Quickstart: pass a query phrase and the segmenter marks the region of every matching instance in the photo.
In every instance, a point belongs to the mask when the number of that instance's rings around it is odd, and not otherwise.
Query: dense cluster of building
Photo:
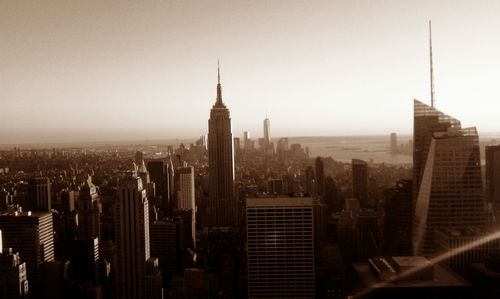
[[[230,111],[223,101],[219,75],[216,100],[210,112],[207,135],[188,146],[134,145],[44,150],[23,150],[18,148],[0,153],[0,298],[327,298],[422,298],[428,296],[443,298],[464,298],[477,289],[487,297],[500,293],[500,240],[497,234],[500,200],[500,146],[486,147],[485,189],[483,185],[478,134],[474,128],[462,128],[459,121],[419,101],[414,101],[413,167],[369,163],[358,158],[347,164],[328,158],[310,157],[308,149],[285,138],[270,140],[270,119],[264,119],[264,133],[257,146],[246,131],[242,143],[232,135]],[[398,155],[396,136],[392,134],[390,149]]]

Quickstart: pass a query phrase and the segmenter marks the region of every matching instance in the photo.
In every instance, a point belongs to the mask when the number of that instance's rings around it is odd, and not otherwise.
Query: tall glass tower
[[[434,252],[434,229],[442,227],[458,228],[472,226],[485,226],[487,222],[487,212],[482,183],[478,134],[475,128],[462,128],[459,121],[421,102],[414,100],[414,168],[413,172],[415,192],[415,199],[413,227],[413,247],[415,254],[429,256]]]

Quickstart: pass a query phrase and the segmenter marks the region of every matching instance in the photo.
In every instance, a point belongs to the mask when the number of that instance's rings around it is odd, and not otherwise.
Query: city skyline
[[[5,130],[0,136],[4,144],[47,142],[87,142],[156,139],[193,138],[208,133],[202,116],[212,103],[206,95],[212,95],[216,60],[220,57],[225,83],[226,100],[232,111],[235,137],[247,130],[255,137],[262,135],[261,122],[266,112],[273,123],[272,136],[308,136],[383,135],[395,131],[399,134],[411,134],[411,124],[403,120],[410,118],[413,98],[430,103],[428,36],[427,21],[433,19],[433,44],[436,106],[463,120],[465,126],[476,125],[480,134],[500,131],[492,111],[499,107],[496,73],[500,63],[496,54],[500,49],[500,44],[490,37],[499,34],[496,17],[500,4],[485,1],[474,5],[469,3],[405,3],[380,2],[375,5],[365,2],[318,2],[311,4],[300,2],[280,2],[247,4],[219,1],[196,5],[184,2],[151,3],[139,6],[129,3],[117,8],[105,2],[70,4],[51,2],[41,4],[3,3],[1,15],[5,23],[1,28],[3,61],[1,95],[5,112]],[[468,105],[467,100],[473,100],[475,105]]]
[[[495,114],[499,107],[500,41],[499,2],[438,1],[282,0],[248,2],[223,0],[204,1],[152,0],[144,2],[84,1],[0,2],[0,96],[3,110],[0,137],[0,298],[5,299],[54,299],[63,298],[112,299],[357,298],[500,298],[500,187],[500,126]]]

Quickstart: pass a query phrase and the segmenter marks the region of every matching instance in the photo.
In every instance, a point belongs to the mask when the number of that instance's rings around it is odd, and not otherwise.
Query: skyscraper
[[[352,192],[353,197],[358,199],[361,207],[365,209],[368,205],[368,166],[366,162],[362,160],[356,159],[352,159]]]
[[[457,229],[463,227],[474,226],[483,227],[488,223],[482,183],[478,134],[475,128],[461,128],[459,121],[446,115],[432,107],[415,100],[414,105],[414,135],[415,144],[414,151],[414,175],[417,191],[413,225],[413,249],[416,254],[430,256],[435,250],[433,234],[435,229],[446,227]]]
[[[314,236],[313,203],[311,198],[250,198],[246,200],[247,208],[247,256],[248,278],[248,298],[314,298],[315,292],[314,259]]]
[[[88,240],[98,238],[100,234],[100,225],[99,196],[97,192],[96,186],[92,183],[92,179],[89,175],[80,190],[77,204],[78,218],[78,239],[83,240]]]
[[[264,144],[266,148],[266,151],[269,146],[271,142],[270,139],[270,121],[266,114],[266,117],[263,122],[263,130],[264,134],[263,135],[264,140]]]
[[[134,172],[120,181],[118,187],[118,201],[116,204],[116,212],[115,216],[117,259],[117,276],[118,278],[117,291],[118,298],[146,298],[146,263],[150,256],[149,221],[148,201],[146,195],[146,190],[143,188],[142,181]]]
[[[54,262],[54,250],[53,217],[51,212],[14,212],[12,213],[5,213],[0,215],[0,229],[2,232],[4,248],[13,248],[14,251],[19,252],[22,262],[26,262],[26,267],[29,283],[30,294],[39,294],[41,290],[41,279],[39,266],[44,262]]]
[[[75,269],[76,278],[90,288],[97,288],[99,281],[98,273],[99,253],[100,219],[99,200],[99,196],[90,176],[89,175],[80,190],[79,195],[79,199],[77,203],[78,221],[78,235],[75,248],[77,253],[74,255],[73,262]]]
[[[486,151],[486,189],[487,199],[493,203],[500,204],[500,145],[495,145],[493,146],[486,146],[485,153]]]
[[[185,227],[188,247],[193,248],[196,242],[196,222],[195,191],[195,185],[194,168],[190,165],[185,167],[181,167],[177,169],[176,173],[177,203],[177,210],[174,214],[183,218]]]
[[[28,190],[26,200],[26,202],[22,205],[24,210],[29,211],[41,211],[46,212],[51,211],[51,184],[49,178],[45,177],[35,177],[28,180]]]
[[[244,131],[243,145],[245,150],[247,150],[251,149],[251,145],[250,132],[248,131]]]
[[[385,192],[384,209],[385,218],[384,219],[384,252],[387,254],[399,256],[412,254],[411,245],[411,240],[412,236],[411,232],[412,226],[412,184],[411,180],[400,180],[392,187]]]
[[[177,192],[177,209],[182,210],[195,210],[195,197],[194,168],[191,166],[187,166],[178,168],[176,174],[177,182],[176,186]]]
[[[234,155],[231,120],[229,110],[222,101],[222,96],[220,80],[220,71],[218,72],[217,96],[216,101],[211,110],[208,125],[209,130],[208,135],[209,184],[209,198],[207,208],[207,226],[214,226],[218,227],[229,226],[234,226],[238,224],[238,203],[234,193]]]
[[[0,298],[7,299],[23,299],[29,297],[29,284],[27,279],[26,266],[25,262],[21,261],[19,253],[12,250],[12,248],[6,248],[2,251],[1,244],[1,230],[0,233]]]
[[[147,162],[147,170],[149,174],[150,179],[155,185],[155,192],[157,197],[158,195],[161,199],[157,204],[164,209],[168,209],[169,205],[170,196],[171,190],[169,189],[173,188],[172,183],[171,177],[173,174],[173,170],[170,165],[163,160],[158,159],[156,160],[151,160]],[[147,182],[142,182],[145,184]]]
[[[434,132],[441,132],[446,131],[450,128],[460,128],[460,122],[456,119],[441,112],[417,100],[414,100],[414,108],[413,157],[413,182],[414,204],[419,191],[423,172],[432,138]]]
[[[316,179],[316,191],[319,198],[323,198],[322,197],[324,193],[325,186],[324,185],[324,163],[321,157],[317,157],[315,161]]]
[[[486,156],[486,169],[485,173],[486,185],[486,197],[487,201],[491,204],[495,219],[495,225],[497,228],[500,227],[500,145],[493,145],[491,146],[486,146],[485,150]]]

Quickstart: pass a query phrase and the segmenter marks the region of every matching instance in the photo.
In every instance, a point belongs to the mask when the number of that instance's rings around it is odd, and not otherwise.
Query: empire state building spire
[[[217,95],[216,102],[214,106],[215,107],[221,107],[225,108],[225,106],[223,102],[222,101],[222,95],[220,79],[220,73],[219,60],[218,62],[218,70],[217,74],[218,76],[217,91]]]

